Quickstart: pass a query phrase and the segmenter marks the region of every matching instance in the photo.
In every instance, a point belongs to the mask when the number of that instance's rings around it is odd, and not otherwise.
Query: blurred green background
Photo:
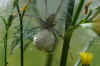
[[[91,48],[88,51],[92,52],[94,56],[93,62],[92,62],[91,66],[100,66],[100,62],[99,64],[100,58],[100,39],[92,30],[83,28],[80,28],[76,29],[73,33],[72,38],[70,44],[70,49],[68,59],[68,66],[74,66],[74,65],[76,62],[79,56],[80,51],[82,51],[86,45],[96,37],[96,40],[93,41],[92,44]],[[28,43],[29,45],[27,47],[27,48],[24,53],[24,66],[45,66],[46,59],[47,57],[47,53],[43,52],[45,51],[39,51],[36,47],[35,48],[33,43],[32,40],[32,35],[33,37],[35,33],[36,34],[39,30],[31,30],[33,28],[39,25],[37,19],[33,17],[25,17],[24,20],[24,31],[26,31],[26,32],[24,36],[24,41],[25,47]],[[16,36],[13,35],[16,33],[18,37],[19,36],[18,32],[17,28],[18,30],[19,22],[17,17],[13,22],[13,23],[9,31],[8,40],[8,66],[20,66],[20,56],[19,41],[21,40],[17,40],[16,42]],[[32,3],[34,4],[30,4],[28,9],[26,13],[27,14],[31,15],[32,16],[41,16],[43,19],[45,15],[44,7],[44,3],[43,0],[36,0],[36,3],[35,0],[32,0]],[[4,62],[4,50],[3,45],[4,47],[3,40],[4,34],[5,32],[4,25],[1,19],[0,20],[0,65],[3,66]],[[0,4],[0,16],[4,16],[6,19],[12,11],[13,13],[12,9],[12,6],[13,0],[11,0],[7,6],[3,6],[5,4],[6,4],[6,0],[4,0],[5,2],[1,2]],[[52,66],[59,66],[60,60],[61,55],[62,45],[63,42],[61,38],[59,38],[59,42],[56,50],[54,54],[54,58]],[[48,0],[48,8],[49,14],[50,14],[54,13],[60,1],[61,0]],[[62,13],[64,10],[64,5],[62,9],[60,12],[58,17],[59,19],[58,18],[59,23],[57,25],[59,30],[63,30],[64,23],[63,20],[59,20],[64,17],[62,17]],[[100,1],[99,0],[95,0],[95,1],[91,7],[89,8],[93,8],[97,6],[98,6]],[[23,4],[27,2],[27,0],[21,0],[20,2],[20,6],[23,7]],[[84,7],[82,11],[79,19],[85,16],[83,14],[84,9]],[[75,8],[76,6],[77,8],[77,2],[78,4],[79,0],[76,0]],[[30,31],[29,33],[27,32],[29,29]],[[66,5],[66,2],[63,4]],[[16,12],[16,9],[13,11]],[[4,1],[2,0],[0,0],[0,1]],[[12,50],[12,55],[11,53]],[[1,4],[2,3],[2,5]]]

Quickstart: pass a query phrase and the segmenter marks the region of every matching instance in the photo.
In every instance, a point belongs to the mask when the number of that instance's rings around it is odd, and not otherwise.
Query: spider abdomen
[[[55,37],[52,32],[46,29],[43,30],[39,32],[39,33],[35,35],[33,39],[34,41],[35,46],[40,49],[43,50],[48,51],[52,50],[53,45],[54,47],[55,41]]]

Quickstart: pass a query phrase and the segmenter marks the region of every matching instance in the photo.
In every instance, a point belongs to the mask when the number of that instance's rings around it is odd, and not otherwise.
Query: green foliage
[[[15,8],[19,1],[20,0],[14,0],[13,7],[14,8]]]
[[[75,10],[75,14],[73,18],[72,25],[75,25],[80,13],[84,4],[85,0],[80,0],[80,2],[76,11]]]
[[[79,32],[83,29],[78,30],[76,36],[74,37],[73,36],[74,31],[79,27],[80,29],[80,24],[87,23],[93,22],[92,21],[93,19],[99,15],[100,11],[100,7],[95,7],[97,8],[92,7],[91,6],[88,14],[84,16],[83,11],[85,6],[82,4],[85,4],[85,0],[80,0],[78,5],[77,4],[74,6],[79,6],[74,10],[75,13],[72,19],[72,15],[73,9],[71,10],[66,11],[67,9],[73,7],[72,3],[71,0],[70,1],[71,3],[69,3],[72,6],[66,6],[68,7],[64,8],[65,15],[63,20],[61,20],[61,24],[64,23],[64,19],[66,22],[66,29],[63,29],[68,33],[66,34],[65,32],[65,42],[68,38],[68,42],[64,43],[67,44],[67,51],[64,47],[66,53],[67,52],[68,52],[67,55],[65,54],[62,55],[63,57],[67,56],[68,54],[67,63],[63,58],[62,60],[64,64],[69,63],[66,65],[70,66],[73,66],[75,63],[77,59],[78,55],[77,53],[79,53],[82,49],[82,47],[84,43],[87,47],[87,43],[84,40],[86,40],[86,41],[90,39],[87,34],[83,36],[82,37],[83,33]],[[40,24],[36,23],[40,21],[37,17],[40,16],[41,13],[38,13],[43,11],[38,10],[37,6],[37,2],[40,2],[36,0],[32,0],[32,5],[31,3],[29,7],[26,12],[25,10],[22,15],[22,12],[19,13],[21,13],[20,18],[22,19],[23,17],[23,36],[24,43],[23,48],[25,52],[25,66],[30,65],[40,66],[44,66],[45,65],[45,61],[46,57],[45,57],[47,54],[37,50],[32,44],[33,44],[33,37],[36,33],[40,31]],[[8,41],[8,53],[11,53],[11,55],[8,54],[8,62],[9,62],[8,66],[12,66],[17,65],[19,66],[19,62],[17,61],[21,60],[19,58],[19,48],[17,47],[20,47],[20,27],[18,18],[18,14],[17,16],[9,15],[7,19],[5,17],[1,16],[0,16],[3,22],[4,23],[7,30],[9,29]],[[53,64],[51,65],[58,66],[59,64],[61,55],[62,51],[62,41],[60,38],[61,41],[60,41],[56,51],[54,54]],[[93,43],[91,47],[88,51],[90,51],[94,53],[96,57],[93,62],[91,66],[96,65],[94,66],[99,66],[99,62],[97,62],[99,55],[99,45],[98,47]],[[22,7],[24,5],[19,3],[23,3],[27,2],[25,0],[21,1],[17,0],[14,0],[13,7],[14,8],[18,5],[18,1],[21,8]],[[1,59],[4,59],[3,51],[5,50],[3,49],[4,48],[0,49],[0,53],[2,53],[2,55],[0,55],[0,59],[0,64],[4,64],[3,60],[1,60]],[[72,50],[72,56],[74,53],[74,59],[72,60],[70,56],[70,51],[69,47],[74,47],[70,49]],[[58,32],[60,31],[58,28],[59,31],[56,31],[58,37],[60,35],[63,39],[64,37]],[[75,39],[79,36],[83,38],[84,39]],[[4,43],[0,41],[0,45]],[[68,5],[68,2],[65,4],[63,5]],[[29,15],[28,16],[24,16],[25,13],[25,15]],[[10,28],[12,29],[10,31],[9,27]],[[82,40],[84,41],[82,43],[81,40]],[[52,9],[51,5],[50,3],[50,6]],[[72,31],[71,33],[68,31]],[[85,31],[83,32],[87,32],[89,31]],[[30,52],[31,47],[32,49]],[[82,45],[82,46],[79,45],[83,44]],[[88,37],[83,37],[86,36]],[[29,60],[31,61],[26,61]],[[97,65],[94,64],[96,63]],[[62,17],[61,15],[60,17]],[[0,29],[2,29],[1,27]],[[1,30],[0,32],[2,32]],[[74,39],[73,41],[73,37]],[[65,47],[65,45],[63,46]],[[69,16],[66,16],[67,15]],[[64,27],[64,24],[63,25]],[[91,35],[92,37],[92,34]]]

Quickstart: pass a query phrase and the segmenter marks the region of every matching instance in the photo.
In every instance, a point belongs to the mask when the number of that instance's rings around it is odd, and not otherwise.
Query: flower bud
[[[24,12],[28,7],[28,5],[26,3],[22,9],[21,7],[21,11]]]
[[[93,56],[92,53],[85,52],[81,52],[80,55],[81,60],[82,64],[91,64],[92,58],[93,60]]]

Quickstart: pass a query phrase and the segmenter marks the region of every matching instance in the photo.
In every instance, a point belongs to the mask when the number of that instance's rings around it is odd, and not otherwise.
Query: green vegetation
[[[58,39],[57,47],[53,49],[51,56],[53,57],[50,61],[53,64],[48,64],[47,66],[75,66],[76,62],[77,63],[79,64],[76,66],[82,66],[81,61],[78,62],[79,59],[80,61],[80,52],[85,51],[93,53],[93,60],[90,66],[98,66],[100,65],[99,60],[100,62],[100,33],[99,35],[100,31],[98,28],[100,28],[100,19],[98,19],[100,16],[100,6],[97,5],[99,4],[95,2],[100,2],[97,0],[92,2],[92,0],[88,2],[84,0],[85,1],[81,0],[79,2],[72,0],[66,0],[64,3],[60,0],[48,0],[50,1],[44,0],[45,1],[30,0],[13,0],[9,6],[9,8],[5,8],[4,10],[6,11],[1,10],[0,13],[2,13],[0,16],[0,65],[3,66],[46,66],[47,62],[47,59],[49,62],[50,56],[50,52],[45,51],[37,49],[37,48],[34,44],[33,38],[35,34],[36,34],[42,30],[40,29],[45,29],[49,30],[50,27],[48,26],[55,26],[57,31],[53,31],[52,34],[57,37],[55,37],[55,44],[57,39]],[[52,17],[48,17],[46,20],[44,15],[49,16],[47,15],[53,16]],[[50,14],[50,13],[54,13],[51,15]],[[51,2],[52,4],[52,5],[50,4]],[[95,6],[95,7],[93,6],[94,4]],[[56,7],[59,6],[58,8]],[[47,22],[49,23],[44,23]],[[56,26],[54,25],[57,24]],[[47,13],[46,11],[47,9]],[[85,10],[85,14],[84,12]],[[52,21],[52,25],[51,23]],[[89,44],[89,48],[88,46]],[[48,55],[49,53],[49,57]],[[8,65],[7,63],[8,61]]]

